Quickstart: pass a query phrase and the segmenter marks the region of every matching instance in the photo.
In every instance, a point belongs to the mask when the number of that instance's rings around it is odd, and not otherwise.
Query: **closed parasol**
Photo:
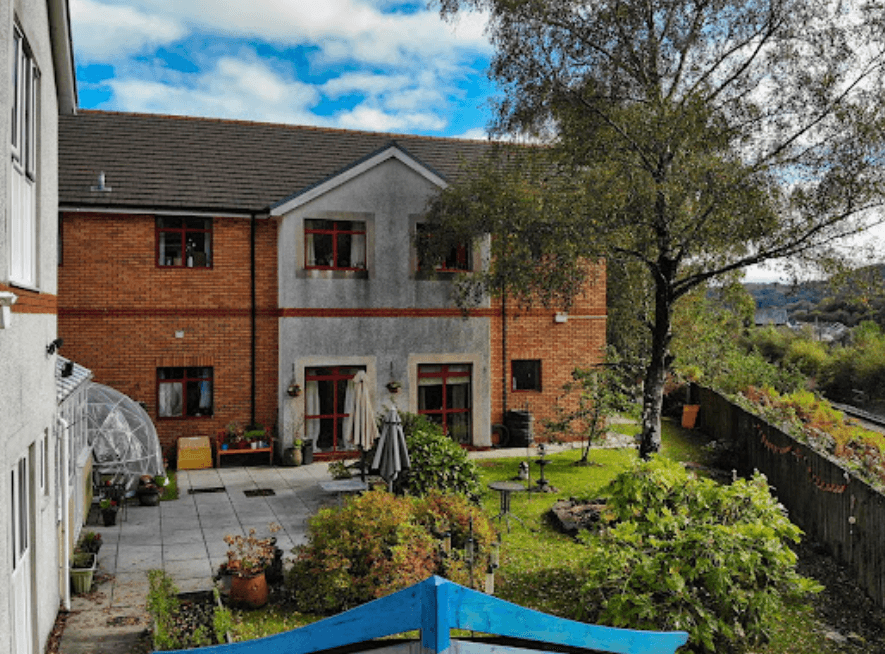
[[[369,380],[367,374],[363,371],[358,371],[353,379],[353,403],[352,408],[344,426],[344,438],[355,444],[359,448],[361,456],[361,476],[365,482],[365,468],[363,458],[365,452],[371,449],[378,437],[378,433],[374,411],[369,392]]]
[[[388,482],[389,490],[393,491],[393,485],[400,472],[411,467],[410,460],[401,421],[396,408],[391,408],[385,417],[379,442],[372,465],[372,469],[377,469],[381,477]]]

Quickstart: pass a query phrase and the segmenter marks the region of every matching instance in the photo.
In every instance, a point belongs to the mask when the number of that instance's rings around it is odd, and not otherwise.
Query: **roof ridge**
[[[295,131],[304,131],[325,132],[333,134],[356,134],[370,136],[388,136],[391,140],[402,139],[435,141],[484,144],[507,143],[503,141],[425,135],[353,129],[293,124],[240,119],[140,112],[113,111],[98,109],[78,109],[77,116],[99,115],[114,116],[127,116],[141,118],[152,118],[210,123],[219,123],[237,125],[289,129]]]

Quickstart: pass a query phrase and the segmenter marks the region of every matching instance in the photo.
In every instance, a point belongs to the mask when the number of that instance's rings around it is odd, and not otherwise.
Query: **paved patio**
[[[144,607],[149,586],[146,571],[163,568],[182,592],[205,590],[213,588],[212,574],[226,558],[227,547],[222,538],[228,534],[247,534],[253,527],[259,535],[268,535],[270,523],[278,523],[282,529],[275,534],[279,545],[286,553],[306,539],[306,520],[323,505],[336,503],[336,497],[322,490],[318,483],[330,480],[327,462],[297,467],[235,467],[178,472],[179,499],[163,502],[158,507],[128,506],[125,515],[121,512],[113,528],[90,523],[83,528],[101,533],[104,544],[98,556],[99,567],[93,592],[85,596],[72,595],[72,611],[68,617],[59,648],[60,654],[119,654],[144,651],[143,633],[150,627]],[[264,491],[250,497],[245,491]]]

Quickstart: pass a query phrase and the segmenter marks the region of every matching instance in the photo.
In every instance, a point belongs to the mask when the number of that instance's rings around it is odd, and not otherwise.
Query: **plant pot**
[[[266,604],[268,599],[268,587],[264,571],[252,576],[242,576],[236,575],[231,578],[231,585],[229,599],[232,604],[244,606],[248,608],[257,609]]]
[[[258,442],[256,441],[252,441],[250,444],[250,445],[253,450],[258,448]]]
[[[695,426],[699,409],[699,405],[683,405],[682,423],[682,427],[688,429],[693,429]]]
[[[117,509],[103,509],[101,510],[103,521],[104,526],[112,526],[116,524]]]
[[[297,466],[301,465],[303,460],[302,451],[300,448],[286,448],[283,453],[283,465],[288,466]]]
[[[227,450],[229,449],[229,445],[228,443],[224,443],[221,445],[221,449],[223,450]]]
[[[153,490],[146,489],[136,492],[140,505],[145,506],[158,506],[159,504],[160,493],[159,489]]]
[[[313,463],[314,455],[314,445],[313,441],[305,441],[301,449],[302,455],[303,464],[307,465]]]
[[[70,572],[70,577],[73,590],[74,593],[81,594],[90,592],[92,586],[96,564],[96,554],[89,553],[81,556],[88,557],[87,562],[77,562],[78,567],[71,567]]]

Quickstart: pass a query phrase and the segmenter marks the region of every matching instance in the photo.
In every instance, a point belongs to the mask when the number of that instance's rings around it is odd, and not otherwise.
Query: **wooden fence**
[[[700,410],[698,426],[718,440],[726,440],[735,444],[738,456],[739,474],[746,475],[756,469],[765,474],[780,502],[787,508],[791,520],[804,530],[808,540],[826,545],[836,560],[849,568],[858,582],[879,606],[885,607],[885,497],[834,460],[814,451],[791,436],[708,389],[700,389]]]

